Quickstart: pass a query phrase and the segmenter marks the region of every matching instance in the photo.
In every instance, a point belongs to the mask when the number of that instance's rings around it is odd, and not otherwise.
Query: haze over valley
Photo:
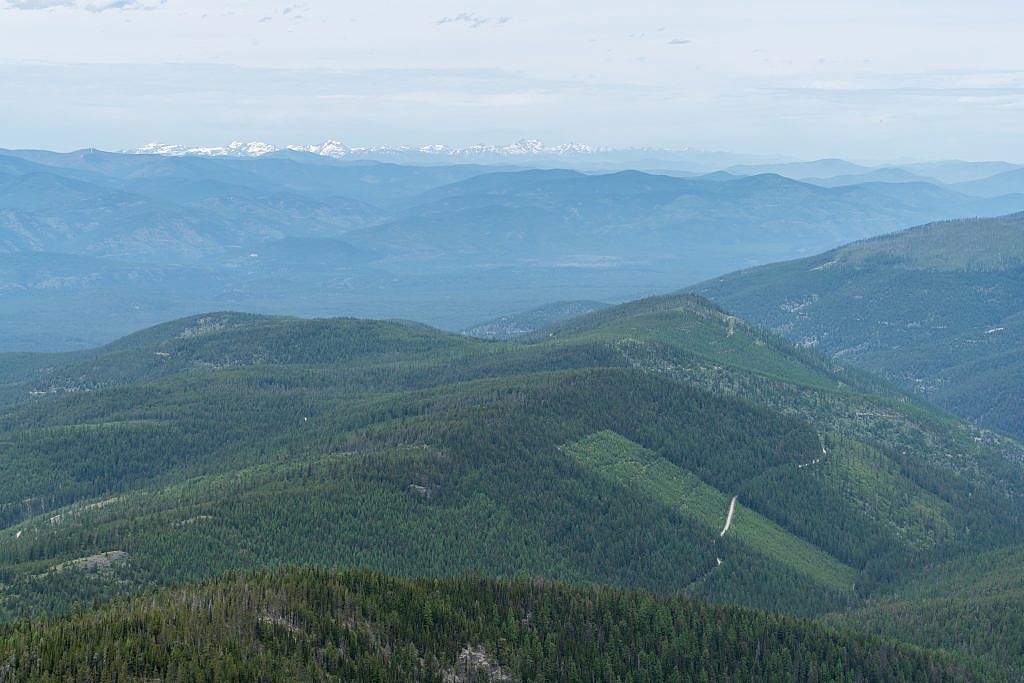
[[[422,153],[415,165],[258,146],[256,156],[209,153],[131,154],[85,150],[69,153],[0,150],[0,312],[11,322],[0,331],[0,350],[70,350],[105,343],[141,327],[184,315],[224,309],[312,316],[346,315],[410,319],[456,331],[498,316],[564,300],[620,301],[670,291],[740,268],[812,254],[852,241],[939,219],[1002,214],[1024,210],[1024,179],[1001,166],[951,162],[927,167],[927,178],[900,168],[900,182],[875,181],[873,174],[896,173],[896,167],[874,170],[836,161],[733,167],[708,173],[682,170],[691,154],[667,155],[650,163],[678,166],[675,171],[534,169],[529,162],[552,160],[550,148],[525,145],[503,153],[501,165],[438,163],[434,153]],[[629,155],[587,149],[562,151],[566,165],[582,165]],[[971,178],[967,188],[935,178]]]

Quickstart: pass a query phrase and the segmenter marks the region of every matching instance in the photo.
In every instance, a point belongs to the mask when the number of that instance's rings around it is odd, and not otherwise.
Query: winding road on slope
[[[731,525],[733,518],[738,497],[739,496],[734,496],[731,501],[728,512],[726,521],[724,527],[720,533],[720,537],[724,537],[724,536],[729,529]]]

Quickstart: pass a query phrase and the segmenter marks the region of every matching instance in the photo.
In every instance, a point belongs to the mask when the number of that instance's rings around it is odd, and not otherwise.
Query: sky
[[[0,0],[0,147],[68,150],[85,147],[124,149],[154,142],[207,146],[254,139],[282,146],[336,139],[349,144],[502,144],[525,138],[616,147],[696,148],[807,159],[838,156],[859,160],[891,161],[956,158],[1024,161],[1024,4],[1018,0],[756,1],[547,0],[420,2],[406,1],[148,0]]]

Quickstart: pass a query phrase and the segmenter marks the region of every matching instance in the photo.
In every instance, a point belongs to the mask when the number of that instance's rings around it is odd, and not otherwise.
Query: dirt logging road
[[[738,497],[739,496],[734,496],[731,501],[729,507],[726,521],[724,527],[720,533],[720,537],[724,537],[724,536],[729,529],[731,525],[733,518]]]

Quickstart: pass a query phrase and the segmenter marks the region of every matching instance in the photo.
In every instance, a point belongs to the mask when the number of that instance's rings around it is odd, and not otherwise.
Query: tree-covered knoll
[[[1024,212],[1001,217],[993,218],[942,221],[855,243],[839,250],[843,264],[857,265],[888,260],[901,268],[916,270],[965,272],[1004,271],[1024,267],[1024,244],[1021,240]]]

